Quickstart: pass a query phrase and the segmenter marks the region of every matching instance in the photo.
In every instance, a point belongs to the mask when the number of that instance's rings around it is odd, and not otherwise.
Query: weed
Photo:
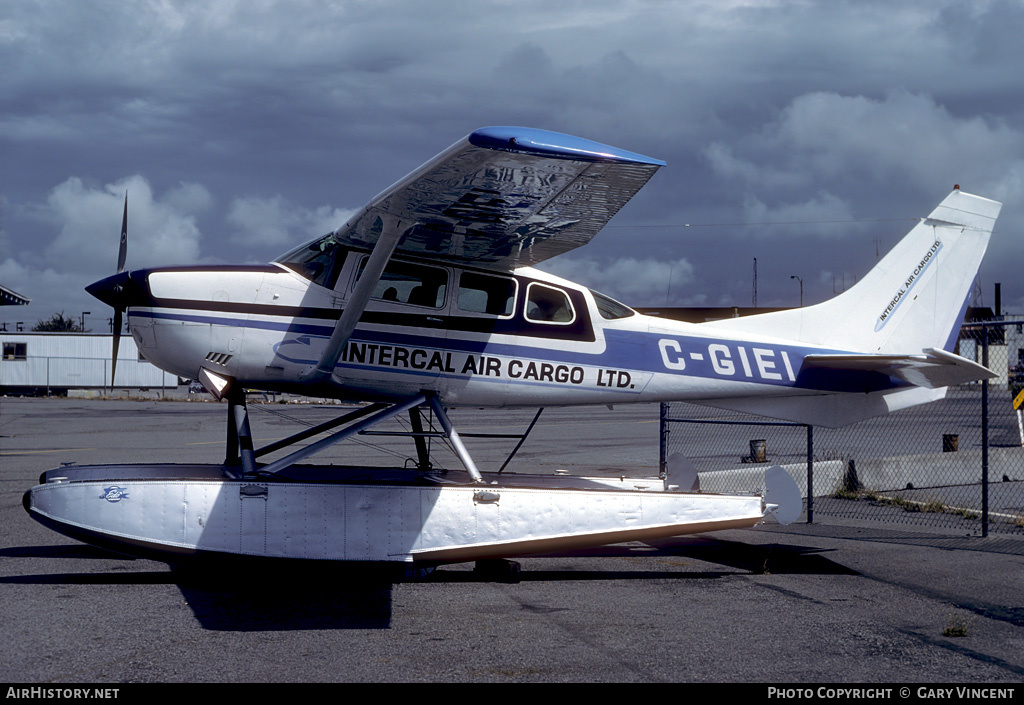
[[[958,614],[954,611],[951,611],[946,626],[943,631],[943,635],[949,637],[964,637],[968,636],[970,621],[970,617],[962,614]]]
[[[840,499],[856,500],[860,499],[860,492],[856,490],[852,490],[844,488],[837,488],[830,497]]]

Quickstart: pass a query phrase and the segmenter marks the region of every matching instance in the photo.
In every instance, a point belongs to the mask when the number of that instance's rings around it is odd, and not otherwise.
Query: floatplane
[[[763,493],[728,495],[697,491],[685,458],[652,478],[567,477],[480,470],[447,413],[453,407],[534,407],[680,400],[818,425],[838,426],[942,398],[947,386],[994,376],[988,369],[953,352],[969,294],[1001,204],[955,189],[853,288],[820,305],[694,325],[642,315],[610,297],[536,269],[532,266],[589,242],[665,162],[572,136],[521,127],[491,127],[474,131],[381,193],[342,227],[282,255],[266,266],[194,266],[125,270],[127,198],[116,273],[86,288],[114,309],[114,359],[123,316],[145,359],[176,375],[199,380],[216,399],[228,401],[225,461],[206,465],[135,464],[61,467],[44,473],[23,501],[32,517],[66,535],[108,548],[169,561],[199,557],[284,558],[430,565],[492,559],[758,525],[769,513],[785,524],[800,515],[803,501],[791,478],[779,467],[768,470]],[[246,403],[246,389],[286,392],[360,402],[326,423],[262,448],[254,448]],[[407,413],[417,457],[405,468],[342,467],[305,462],[327,447]],[[428,442],[444,437],[463,468],[442,473],[432,466]]]

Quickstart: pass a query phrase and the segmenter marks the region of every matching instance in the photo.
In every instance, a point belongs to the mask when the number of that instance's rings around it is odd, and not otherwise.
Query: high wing
[[[505,270],[532,265],[587,243],[665,162],[569,135],[523,127],[486,127],[473,132],[374,198],[367,206],[334,234],[338,243],[372,248],[391,223],[401,224],[402,232],[394,252],[434,257],[455,263]]]
[[[523,127],[488,127],[475,131],[375,197],[370,203],[332,236],[335,243],[373,249],[369,259],[311,377],[329,377],[390,258],[396,253],[425,256],[450,262],[506,271],[535,264],[587,243],[666,162],[569,135]]]

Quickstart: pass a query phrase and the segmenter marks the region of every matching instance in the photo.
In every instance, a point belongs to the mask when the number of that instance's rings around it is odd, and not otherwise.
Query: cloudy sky
[[[7,0],[0,7],[0,283],[33,299],[31,306],[0,308],[0,320],[34,322],[59,310],[76,317],[88,310],[87,327],[106,331],[109,312],[81,288],[115,270],[123,193],[130,192],[129,267],[195,263],[265,262],[301,241],[334,229],[375,194],[473,129],[487,125],[522,125],[572,133],[669,162],[591,244],[554,260],[546,268],[636,305],[751,305],[755,257],[760,306],[797,305],[801,276],[806,304],[824,300],[854,281],[956,185],[1005,204],[981,274],[980,303],[992,306],[994,282],[1003,284],[1003,309],[1024,314],[1024,44],[1024,5],[1017,0],[795,1],[752,0],[571,2],[562,0],[311,2],[256,0],[210,2]]]

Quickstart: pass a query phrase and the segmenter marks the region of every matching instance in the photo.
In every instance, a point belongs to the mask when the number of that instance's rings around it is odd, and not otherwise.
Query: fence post
[[[667,420],[669,415],[669,404],[663,401],[660,405],[660,413],[659,424],[660,428],[659,459],[659,472],[662,479],[666,478],[667,472],[667,449],[668,443],[669,425]]]
[[[983,381],[982,385],[982,536],[987,538],[989,526],[989,444],[988,411],[989,381],[986,377]],[[989,329],[987,324],[982,324],[982,365],[987,368],[989,364]]]
[[[813,523],[813,425],[807,425],[807,522],[809,524]]]

